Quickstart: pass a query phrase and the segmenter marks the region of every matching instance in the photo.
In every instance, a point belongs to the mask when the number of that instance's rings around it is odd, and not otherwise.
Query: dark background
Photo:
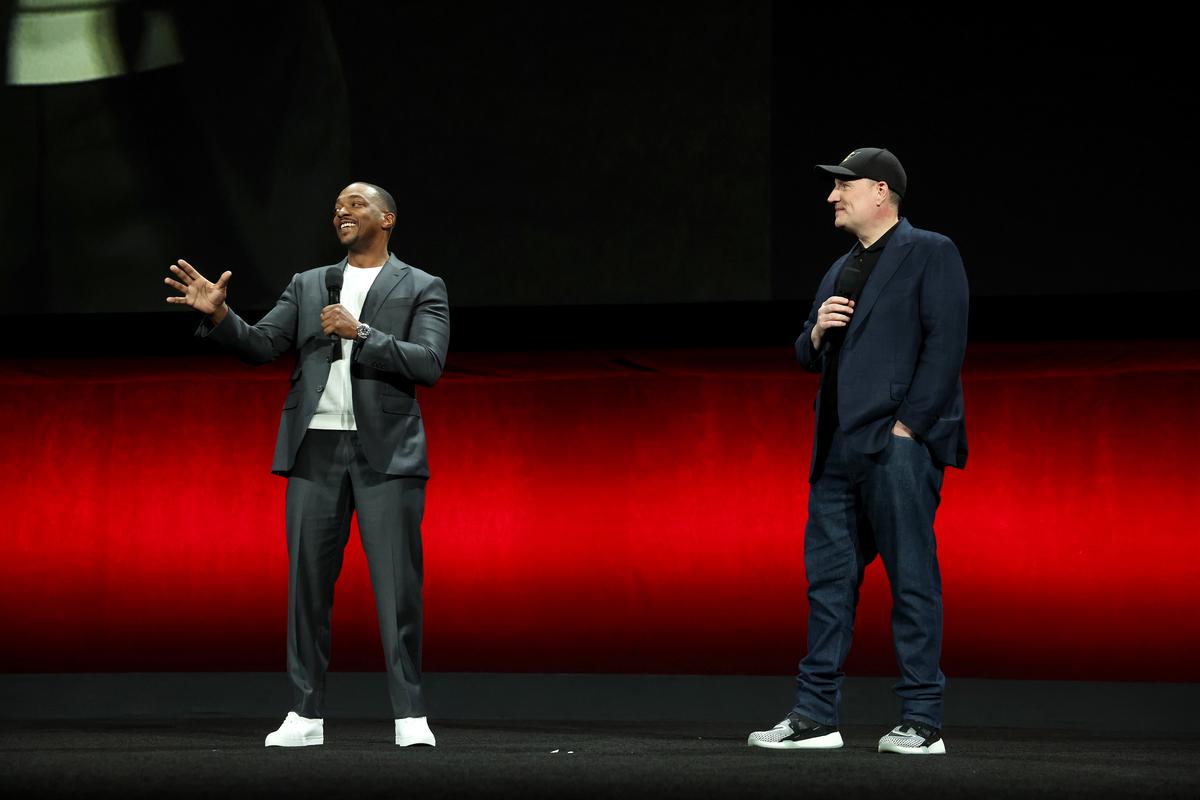
[[[165,264],[182,255],[211,277],[233,269],[231,303],[251,319],[269,307],[292,273],[339,259],[330,224],[331,200],[348,180],[362,178],[390,188],[399,203],[396,255],[446,279],[453,305],[454,349],[533,349],[620,345],[786,344],[799,332],[820,275],[852,242],[834,228],[813,163],[835,163],[856,146],[887,146],[901,157],[910,176],[904,216],[953,237],[963,254],[972,286],[972,339],[1109,338],[1192,335],[1186,312],[1200,295],[1200,278],[1187,257],[1192,97],[1185,84],[1188,41],[1152,10],[1086,17],[1014,9],[959,16],[906,11],[816,11],[797,4],[712,0],[690,3],[522,3],[444,2],[245,4],[166,4],[178,23],[186,61],[172,70],[76,87],[7,89],[5,116],[30,121],[4,134],[13,179],[4,193],[1,307],[12,322],[43,330],[34,346],[48,352],[147,352],[185,346],[195,315],[163,305]]]

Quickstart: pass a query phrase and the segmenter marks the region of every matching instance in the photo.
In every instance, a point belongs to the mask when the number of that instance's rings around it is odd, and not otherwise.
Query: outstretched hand
[[[177,263],[170,265],[171,272],[176,276],[177,280],[169,277],[164,279],[165,283],[178,291],[182,296],[166,297],[167,303],[188,305],[205,314],[222,318],[226,312],[225,302],[227,294],[227,286],[232,276],[230,271],[224,271],[216,283],[209,281],[185,260],[180,259]]]

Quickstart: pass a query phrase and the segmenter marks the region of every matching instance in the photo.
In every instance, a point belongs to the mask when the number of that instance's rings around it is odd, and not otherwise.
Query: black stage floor
[[[74,796],[161,797],[437,797],[609,798],[806,797],[1200,797],[1199,736],[1123,734],[1119,718],[1107,732],[961,727],[948,730],[946,757],[905,757],[875,753],[879,726],[843,725],[846,748],[826,752],[766,751],[745,746],[745,735],[754,723],[459,721],[435,724],[438,748],[398,748],[390,743],[391,720],[328,719],[325,746],[293,749],[263,748],[262,737],[279,722],[273,719],[196,719],[188,720],[9,721],[0,737],[0,790],[8,797]]]
[[[896,720],[891,678],[847,677],[841,707],[845,748],[826,752],[766,751],[745,746],[747,732],[774,724],[790,706],[793,680],[786,676],[700,676],[426,673],[425,680],[437,748],[397,748],[393,743],[383,673],[330,673],[325,746],[294,749],[264,748],[263,737],[280,723],[289,701],[286,678],[280,673],[0,674],[0,797],[389,797],[652,798],[913,797],[1200,797],[1200,685],[959,679],[947,685],[947,756],[905,757],[875,752],[876,741]]]

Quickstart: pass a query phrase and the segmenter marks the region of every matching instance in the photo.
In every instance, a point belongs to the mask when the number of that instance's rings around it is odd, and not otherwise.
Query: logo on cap
[[[858,150],[853,151],[839,163],[844,164],[860,152]]]

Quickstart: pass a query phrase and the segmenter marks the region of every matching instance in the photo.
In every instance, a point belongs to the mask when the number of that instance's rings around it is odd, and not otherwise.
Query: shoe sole
[[[843,741],[839,731],[820,736],[799,740],[788,740],[777,742],[768,742],[757,740],[750,736],[747,741],[747,745],[769,749],[789,750],[802,749],[837,749],[843,747]]]
[[[399,739],[399,738],[394,741],[397,746],[405,747],[419,745],[434,747],[436,746],[436,740],[434,739],[417,738],[411,739]]]
[[[930,755],[945,754],[946,752],[944,741],[940,739],[929,746],[922,746],[908,747],[897,745],[880,743],[878,747],[878,752],[883,753],[894,753],[904,755]]]
[[[299,747],[319,745],[323,745],[323,735],[319,736],[315,736],[305,737],[299,740],[271,741],[267,740],[265,746],[270,747]]]

